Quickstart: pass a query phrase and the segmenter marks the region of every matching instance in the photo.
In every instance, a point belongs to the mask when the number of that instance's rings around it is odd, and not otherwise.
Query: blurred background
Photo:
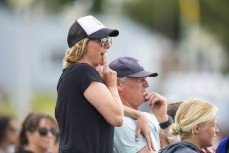
[[[220,138],[229,134],[229,124],[228,120],[229,116],[229,84],[229,17],[229,1],[225,0],[168,0],[85,0],[0,0],[0,114],[4,113],[17,116],[19,120],[32,111],[47,113],[54,116],[54,111],[56,99],[56,85],[62,70],[62,60],[67,47],[66,39],[69,27],[77,18],[91,14],[101,21],[106,27],[119,29],[120,33],[118,37],[113,39],[113,45],[108,54],[109,61],[121,56],[129,56],[138,58],[147,70],[160,73],[157,78],[148,78],[150,85],[149,91],[154,91],[163,95],[171,102],[181,101],[191,97],[205,98],[219,107],[218,121],[220,130]],[[147,103],[140,108],[147,112]]]

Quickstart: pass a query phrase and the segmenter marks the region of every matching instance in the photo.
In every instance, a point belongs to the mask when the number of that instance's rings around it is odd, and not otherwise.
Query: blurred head
[[[169,103],[167,107],[167,114],[171,116],[173,119],[174,121],[175,119],[175,115],[179,107],[183,102],[176,102],[174,103]]]
[[[227,137],[222,140],[221,141],[216,150],[216,153],[228,153],[229,151],[229,137]]]
[[[191,139],[201,148],[199,149],[209,147],[213,145],[213,141],[216,135],[219,131],[216,124],[217,122],[216,116],[217,110],[217,108],[213,105],[206,101],[200,99],[194,98],[185,101],[181,104],[176,113],[175,119],[175,123],[173,125],[172,129],[172,133],[175,135],[180,135],[182,141],[183,140]]]
[[[138,60],[134,58],[130,57],[121,57],[109,63],[109,67],[113,70],[117,72],[118,78],[118,90],[123,103],[123,104],[135,109],[138,109],[139,106],[146,101],[145,98],[144,94],[149,86],[149,85],[146,79],[148,77],[155,77],[159,74],[146,71],[140,64]]]
[[[90,62],[93,66],[97,66],[99,64],[103,64],[101,58],[102,60],[102,55],[111,47],[112,41],[111,37],[115,37],[119,35],[119,31],[118,30],[106,28],[102,23],[92,16],[87,16],[80,18],[73,23],[69,30],[67,40],[69,48],[66,53],[65,56],[63,63],[64,68],[65,68],[75,63],[80,60],[80,59],[85,58],[90,61]]]
[[[2,143],[15,144],[17,139],[18,133],[18,128],[17,126],[16,119],[10,116],[2,115],[0,115],[0,146]]]
[[[44,114],[36,114],[30,113],[25,119],[22,125],[22,128],[19,137],[19,145],[18,149],[24,149],[27,147],[35,148],[39,150],[46,151],[54,144],[59,131],[58,130],[57,125],[55,121],[51,116]],[[33,150],[32,150],[30,151],[35,151]]]

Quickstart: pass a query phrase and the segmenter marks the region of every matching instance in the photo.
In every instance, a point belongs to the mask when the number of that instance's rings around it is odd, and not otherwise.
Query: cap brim
[[[129,75],[125,75],[128,77],[157,77],[158,75],[158,73],[154,73],[146,71],[142,71]]]
[[[104,38],[108,36],[113,37],[115,37],[119,35],[119,31],[115,29],[112,29],[105,28],[101,29],[95,32],[88,36],[89,39],[99,39]]]

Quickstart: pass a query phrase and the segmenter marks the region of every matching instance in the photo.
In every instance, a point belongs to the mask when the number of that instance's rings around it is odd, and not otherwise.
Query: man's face
[[[145,102],[145,98],[144,94],[146,93],[146,90],[149,86],[148,81],[147,83],[146,78],[137,78],[127,77],[125,82],[120,83],[119,88],[119,93],[120,95],[123,100],[124,104],[129,103],[126,105],[128,105],[135,109],[138,109],[139,106]]]

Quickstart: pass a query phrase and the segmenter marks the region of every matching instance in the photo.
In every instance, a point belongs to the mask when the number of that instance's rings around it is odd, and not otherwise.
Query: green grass
[[[33,94],[31,108],[29,111],[29,112],[44,113],[48,114],[52,116],[54,116],[55,105],[56,103],[56,95],[52,94],[43,93],[39,92],[40,93],[36,92],[38,93]],[[8,99],[10,99],[10,97],[6,99],[1,101],[0,102],[0,114],[11,115],[16,116],[20,113],[16,111],[17,109],[13,106],[12,102]]]
[[[33,98],[33,103],[32,108],[34,112],[44,113],[48,114],[52,116],[54,116],[54,113],[56,101],[56,97],[55,95],[40,93],[36,94],[35,94]]]

